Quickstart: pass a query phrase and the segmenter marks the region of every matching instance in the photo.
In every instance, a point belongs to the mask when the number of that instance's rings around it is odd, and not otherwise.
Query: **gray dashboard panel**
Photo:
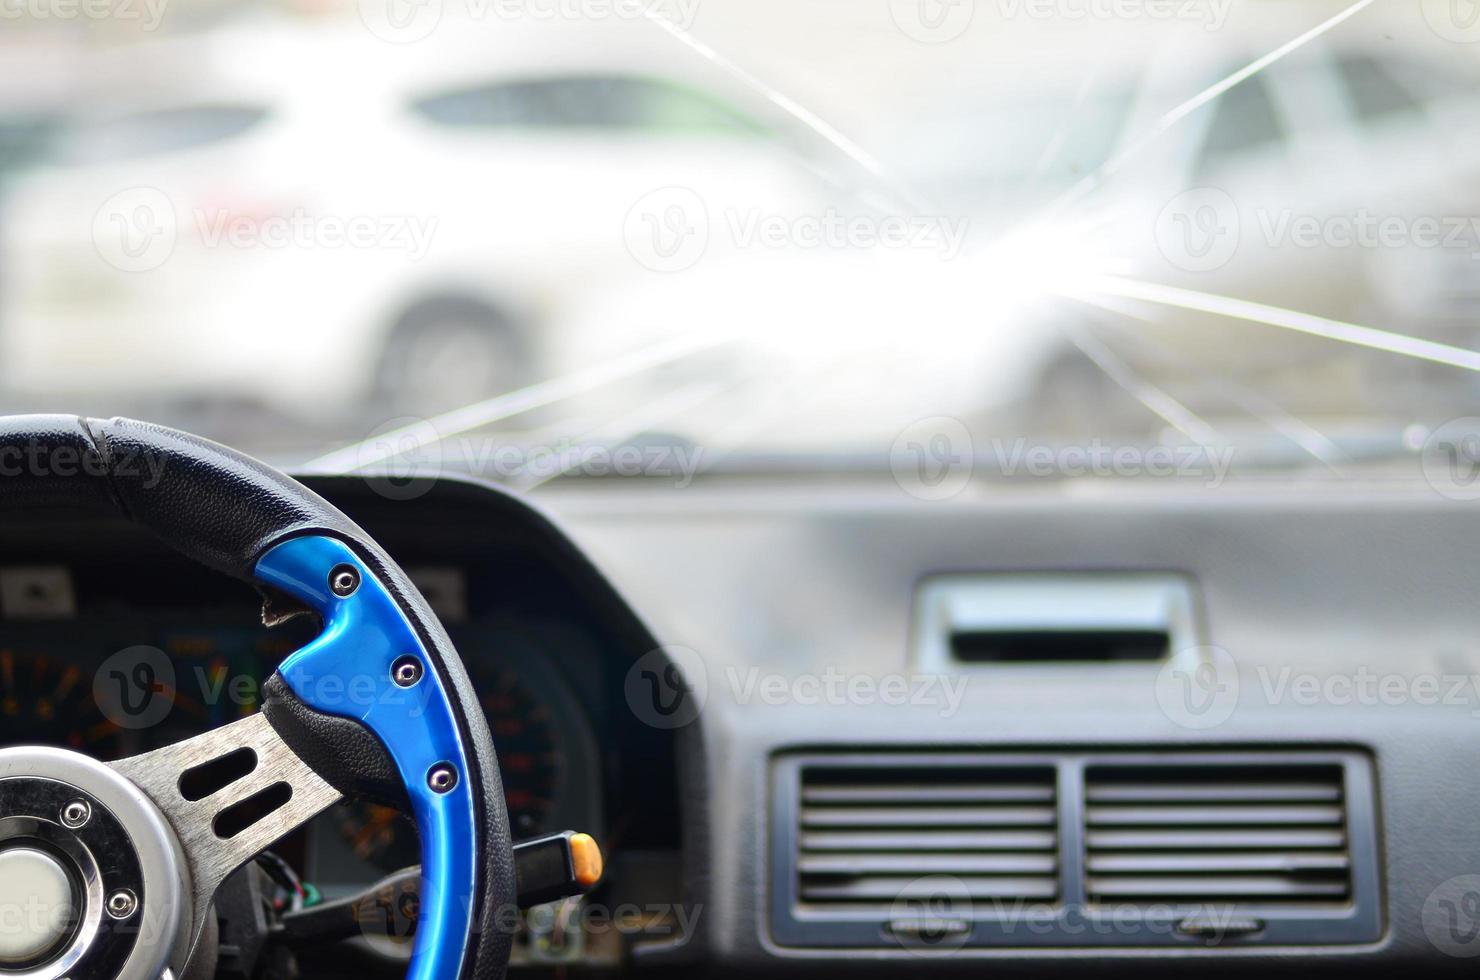
[[[708,793],[690,812],[706,813],[712,849],[701,937],[719,963],[738,972],[815,972],[826,964],[882,974],[976,972],[989,960],[994,975],[1040,975],[1055,962],[1088,972],[1129,973],[1157,966],[1213,973],[1304,972],[1325,965],[1351,973],[1413,967],[1432,973],[1467,973],[1474,965],[1428,938],[1436,928],[1436,889],[1454,877],[1480,873],[1480,711],[1475,556],[1480,553],[1480,521],[1469,506],[1422,493],[1358,494],[1323,484],[1318,495],[1281,487],[1185,493],[1135,488],[1012,490],[931,503],[911,499],[886,480],[779,487],[698,485],[682,490],[551,489],[541,501],[643,615],[661,642],[691,648],[700,664]],[[1387,934],[1366,947],[1268,950],[999,950],[952,954],[925,962],[912,953],[782,950],[767,933],[768,788],[774,756],[783,751],[836,746],[998,749],[1364,747],[1376,758]],[[924,575],[952,571],[1076,571],[1099,569],[1185,572],[1198,585],[1209,639],[1236,662],[1240,696],[1228,719],[1207,728],[1189,728],[1160,708],[1152,677],[1077,666],[986,674],[967,683],[958,705],[800,702],[795,681],[831,668],[876,678],[911,671],[908,658],[914,590]],[[1403,696],[1372,699],[1353,693],[1363,673],[1398,680]],[[1426,676],[1455,687],[1435,705],[1411,681]],[[793,696],[769,701],[756,692],[773,675]],[[1313,704],[1295,695],[1294,678],[1327,692]]]

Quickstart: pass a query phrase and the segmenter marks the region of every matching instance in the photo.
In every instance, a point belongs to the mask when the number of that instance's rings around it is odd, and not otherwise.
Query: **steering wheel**
[[[0,978],[32,980],[209,976],[214,964],[212,899],[225,878],[277,840],[345,797],[398,803],[414,816],[421,842],[420,910],[408,977],[418,980],[503,977],[510,953],[516,895],[515,863],[494,744],[465,668],[424,598],[376,542],[328,502],[273,468],[214,443],[157,425],[122,419],[103,421],[66,415],[0,418],[0,506],[96,508],[123,514],[206,566],[255,584],[269,597],[263,618],[287,605],[320,616],[322,633],[287,658],[264,686],[262,711],[197,737],[108,765],[78,753],[49,747],[0,748],[0,892],[18,888],[40,912],[0,938]]]

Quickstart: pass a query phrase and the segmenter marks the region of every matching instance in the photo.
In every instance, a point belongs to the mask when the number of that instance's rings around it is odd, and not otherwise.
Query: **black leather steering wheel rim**
[[[153,532],[174,548],[208,567],[256,585],[253,572],[262,555],[296,536],[321,535],[339,540],[379,577],[416,632],[448,693],[467,754],[468,782],[474,793],[480,863],[472,935],[468,941],[460,976],[485,980],[504,976],[513,936],[501,917],[517,903],[511,841],[498,764],[490,733],[470,679],[445,630],[408,577],[366,532],[327,501],[276,469],[219,444],[163,426],[121,418],[102,420],[63,415],[0,417],[0,508],[60,507],[119,514]],[[304,758],[347,795],[366,795],[377,761],[363,758],[368,729],[356,734],[344,728],[358,722],[319,713],[269,685],[266,714],[286,740],[304,748]]]

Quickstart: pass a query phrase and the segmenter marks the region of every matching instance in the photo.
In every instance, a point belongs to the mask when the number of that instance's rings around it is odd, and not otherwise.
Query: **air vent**
[[[866,768],[837,766],[806,768],[801,773],[799,825],[796,841],[797,894],[802,904],[814,910],[842,907],[885,912],[905,901],[941,899],[939,877],[948,875],[952,893],[973,903],[1047,902],[1057,897],[1059,876],[1055,772],[1049,768],[998,768],[958,767]]]
[[[1086,771],[1086,889],[1091,903],[1304,905],[1349,902],[1352,887],[1342,770],[1338,767],[1246,766],[1225,768],[1148,766],[1120,768],[1092,767]]]
[[[1350,749],[1192,751],[1183,749],[974,751],[822,750],[781,753],[773,761],[769,890],[770,934],[777,948],[845,949],[983,948],[1329,946],[1377,941],[1383,929],[1374,762],[1366,752]]]

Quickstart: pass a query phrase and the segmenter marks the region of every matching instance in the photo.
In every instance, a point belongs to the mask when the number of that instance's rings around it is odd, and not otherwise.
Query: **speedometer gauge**
[[[532,836],[547,830],[546,821],[554,805],[563,760],[556,737],[548,705],[536,699],[532,691],[509,669],[501,668],[492,672],[481,699],[492,733],[503,781],[511,828],[516,838]]]
[[[211,726],[211,711],[195,691],[161,682],[143,695],[146,699],[164,698],[163,715],[147,724],[131,723],[127,713],[105,707],[118,704],[105,698],[100,702],[96,666],[67,657],[0,648],[0,743],[24,741],[31,744],[59,746],[81,751],[101,760],[111,761],[198,734]],[[185,675],[183,665],[176,664],[173,675]],[[127,696],[135,696],[137,692],[129,687]],[[135,675],[154,679],[154,674]]]
[[[0,719],[7,741],[26,741],[38,744],[62,746],[107,758],[114,758],[118,755],[120,729],[100,711],[93,699],[92,678],[75,664],[42,655],[26,656],[9,649],[0,649]]]

